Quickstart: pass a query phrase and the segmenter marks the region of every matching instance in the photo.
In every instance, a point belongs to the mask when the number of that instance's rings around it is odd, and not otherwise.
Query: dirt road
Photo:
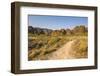
[[[65,45],[56,51],[52,53],[51,57],[49,58],[50,60],[61,59],[73,59],[74,57],[74,56],[70,54],[73,52],[74,52],[74,50],[73,46],[77,46],[79,44],[79,40],[74,40],[67,42]]]

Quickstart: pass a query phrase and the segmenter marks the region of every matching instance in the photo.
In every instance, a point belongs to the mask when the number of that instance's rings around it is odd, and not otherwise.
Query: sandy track
[[[65,45],[56,51],[52,53],[51,57],[49,57],[50,60],[61,59],[73,59],[74,57],[69,53],[74,52],[73,46],[74,46],[79,43],[79,40],[73,40],[68,42],[65,44]]]

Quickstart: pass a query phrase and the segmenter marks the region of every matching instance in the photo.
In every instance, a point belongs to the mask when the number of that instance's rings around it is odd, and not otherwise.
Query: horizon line
[[[85,25],[78,25],[66,28],[53,29],[52,28],[44,27],[37,27],[39,26],[35,27],[37,26],[34,27],[33,25],[29,25],[27,26],[32,26],[34,28],[39,28],[52,30],[59,30],[64,29],[68,29],[72,30],[73,29],[77,26],[85,26],[85,28],[89,28]]]

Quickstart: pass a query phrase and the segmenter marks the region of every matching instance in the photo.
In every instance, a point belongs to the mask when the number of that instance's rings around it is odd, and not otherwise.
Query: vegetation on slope
[[[34,28],[31,26],[29,26],[28,37],[28,60],[49,60],[53,53],[62,47],[62,46],[70,41],[74,40],[78,40],[79,43],[77,44],[76,42],[73,46],[72,44],[72,47],[74,51],[75,52],[72,52],[69,54],[75,58],[85,58],[87,57],[88,47],[87,41],[88,42],[87,36],[87,32],[88,32],[86,27],[84,26],[76,26],[75,28],[71,29],[67,29],[55,30],[40,28]],[[66,50],[67,52],[67,49]]]

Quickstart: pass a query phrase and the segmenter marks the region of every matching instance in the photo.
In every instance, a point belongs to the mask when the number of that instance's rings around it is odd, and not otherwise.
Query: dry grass
[[[29,43],[34,45],[31,47],[32,48],[28,50],[28,60],[46,60],[50,58],[48,57],[50,57],[52,53],[56,51],[60,48],[65,44],[70,41],[77,39],[78,40],[76,44],[75,42],[75,45],[71,46],[74,48],[72,49],[76,51],[72,52],[71,51],[71,55],[75,58],[86,58],[87,56],[88,49],[87,51],[88,47],[87,40],[87,36],[71,36],[73,35],[69,36],[64,36],[66,35],[58,36],[51,36],[41,35],[37,35],[29,34]]]

